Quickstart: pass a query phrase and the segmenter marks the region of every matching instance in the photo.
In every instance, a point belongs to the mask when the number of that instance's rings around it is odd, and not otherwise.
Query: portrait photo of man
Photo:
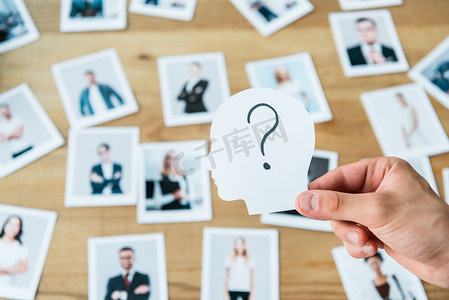
[[[112,161],[110,153],[110,145],[103,143],[98,146],[98,154],[100,158],[101,162],[93,166],[90,176],[90,180],[92,189],[92,194],[121,194],[120,181],[122,177],[122,165]]]
[[[379,34],[379,30],[375,21],[370,18],[358,18],[356,21],[357,32],[359,33],[360,40],[360,44],[359,44],[346,50],[352,66],[363,65],[377,65],[389,62],[398,62],[394,49],[381,43],[378,38]]]
[[[109,279],[107,285],[107,291],[104,300],[148,300],[150,297],[150,279],[149,275],[136,271],[133,267],[136,258],[134,251],[131,247],[122,247],[119,252],[119,259],[122,270],[119,274]]]
[[[80,17],[90,17],[101,16],[103,11],[103,0],[73,0],[72,3],[71,7],[70,16],[71,18]]]

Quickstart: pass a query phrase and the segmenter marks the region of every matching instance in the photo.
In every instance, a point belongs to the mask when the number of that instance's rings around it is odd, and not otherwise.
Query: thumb
[[[303,215],[310,218],[324,220],[335,220],[352,221],[367,226],[374,221],[380,212],[379,211],[382,195],[378,193],[372,193],[354,194],[331,191],[323,190],[310,190],[302,193],[298,196],[295,202],[295,205],[298,212]]]

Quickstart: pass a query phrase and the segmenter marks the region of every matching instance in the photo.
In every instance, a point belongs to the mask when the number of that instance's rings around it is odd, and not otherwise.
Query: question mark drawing
[[[249,110],[247,117],[247,121],[249,125],[252,112],[259,107],[264,106],[268,107],[269,108],[274,112],[276,119],[275,123],[272,128],[265,133],[261,141],[261,146],[260,144],[262,156],[266,156],[265,155],[264,145],[268,136],[274,132],[278,126],[279,122],[279,119],[277,111],[271,106],[268,104],[264,103],[260,103],[255,105]],[[266,171],[267,170],[271,169],[271,167],[266,161],[263,165]]]

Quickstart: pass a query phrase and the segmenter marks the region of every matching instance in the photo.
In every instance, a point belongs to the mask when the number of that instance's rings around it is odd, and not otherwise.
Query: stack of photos
[[[339,0],[340,6],[343,10],[351,10],[366,9],[384,7],[391,6],[395,6],[403,4],[403,0]]]
[[[137,14],[141,14],[158,17],[178,20],[185,21],[191,21],[194,16],[196,5],[196,0],[131,0],[129,11]]]
[[[212,209],[209,172],[206,168],[204,160],[200,150],[207,152],[208,144],[205,140],[194,141],[151,143],[141,144],[140,197],[137,207],[137,219],[139,223],[159,223],[205,221],[212,220]]]
[[[401,299],[402,300],[426,300],[428,299],[420,279],[404,268],[392,258],[383,250],[379,249],[375,255],[364,259],[356,259],[350,256],[344,247],[333,248],[332,253],[346,293],[349,300]]]
[[[364,107],[383,152],[385,156],[395,156],[403,158],[412,158],[430,156],[447,152],[449,151],[449,140],[426,94],[424,90],[419,86],[414,83],[405,85],[363,93],[361,97]]]
[[[316,220],[305,217],[300,214],[295,210],[274,213],[262,214],[260,219],[263,224],[291,227],[312,230],[332,232],[332,229],[329,221]],[[319,150],[315,150],[310,164],[307,177],[309,183],[322,176],[328,172],[334,169],[338,166],[338,153],[331,151]]]
[[[138,106],[117,53],[115,49],[109,49],[59,63],[52,65],[52,72],[71,128],[80,128],[92,126],[123,117],[137,112]]]
[[[11,299],[34,299],[39,283],[57,218],[57,213],[55,212],[33,209],[0,204],[0,297]]]
[[[137,151],[140,134],[139,127],[100,127],[81,130],[70,130],[69,135],[66,182],[65,197],[65,207],[136,205],[137,194],[136,175]]]
[[[40,35],[23,1],[24,0],[2,0],[0,3],[0,54],[13,50],[35,41],[39,38]]]
[[[251,86],[254,88],[262,87],[275,89],[285,93],[297,99],[301,102],[309,113],[315,124],[332,120],[332,115],[310,54],[306,52],[298,54],[282,57],[258,61],[250,62],[245,65]]]
[[[449,37],[448,37],[415,66],[412,69],[409,73],[409,77],[416,82],[420,84],[434,97],[449,110]]]
[[[219,299],[242,300],[262,299],[279,300],[279,255],[278,232],[273,229],[250,229],[228,228],[206,228],[203,232],[203,256],[202,271],[201,300]]]
[[[330,23],[340,60],[344,73],[348,77],[374,75],[390,73],[404,72],[409,69],[408,63],[399,40],[391,14],[388,10],[375,10],[373,11],[366,11],[335,13],[331,13],[329,16]]]
[[[50,119],[27,84],[24,83],[16,87],[1,94],[0,97],[0,178],[4,177],[58,148],[64,144],[64,139]]]
[[[109,300],[148,300],[152,299],[163,300],[168,300],[168,292],[164,235],[161,233],[155,233],[151,234],[127,235],[89,238],[88,243],[89,294],[88,300],[95,300],[102,299]]]
[[[230,0],[232,3],[239,11],[250,23],[253,26],[258,30],[261,35],[268,36],[276,32],[313,11],[314,7],[309,1],[305,0]]]
[[[210,53],[160,57],[158,60],[158,65],[162,100],[164,121],[166,126],[176,126],[205,123],[211,122],[215,112],[221,103],[230,97],[230,91],[224,55],[220,52]]]
[[[99,31],[110,30],[118,30],[126,28],[127,22],[127,15],[126,0],[61,0],[60,32],[67,32]]]

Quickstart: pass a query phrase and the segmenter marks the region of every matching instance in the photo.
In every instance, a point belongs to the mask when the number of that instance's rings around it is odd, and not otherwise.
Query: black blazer
[[[190,93],[186,90],[187,82],[183,87],[180,94],[179,93],[178,100],[186,101],[186,105],[184,111],[187,113],[204,112],[208,111],[204,105],[203,100],[203,95],[208,85],[208,80],[201,79],[193,88]]]
[[[362,50],[360,45],[357,46],[352,48],[347,49],[347,52],[352,66],[359,65],[366,65],[367,63],[364,56],[363,55]],[[393,62],[397,62],[398,61],[394,50],[391,48],[381,45],[381,51],[387,61]]]
[[[148,275],[137,272],[135,272],[132,280],[129,287],[128,296],[127,300],[148,300],[151,292],[144,294],[140,294],[138,295],[134,294],[134,290],[141,285],[150,285],[150,280]],[[109,279],[107,286],[107,292],[104,300],[112,300],[111,296],[114,291],[126,291],[124,280],[122,274],[116,276]]]
[[[97,183],[91,182],[92,192],[92,194],[101,194],[106,186],[109,184],[113,184],[111,190],[113,194],[120,194],[123,192],[122,191],[119,184],[120,184],[121,176],[117,179],[112,178],[114,179],[106,180],[104,177],[103,170],[102,172],[101,164],[96,164],[92,169],[91,173],[96,173],[101,177],[104,179],[103,183]],[[122,172],[122,166],[118,164],[114,163],[113,166],[113,175],[117,172]]]

